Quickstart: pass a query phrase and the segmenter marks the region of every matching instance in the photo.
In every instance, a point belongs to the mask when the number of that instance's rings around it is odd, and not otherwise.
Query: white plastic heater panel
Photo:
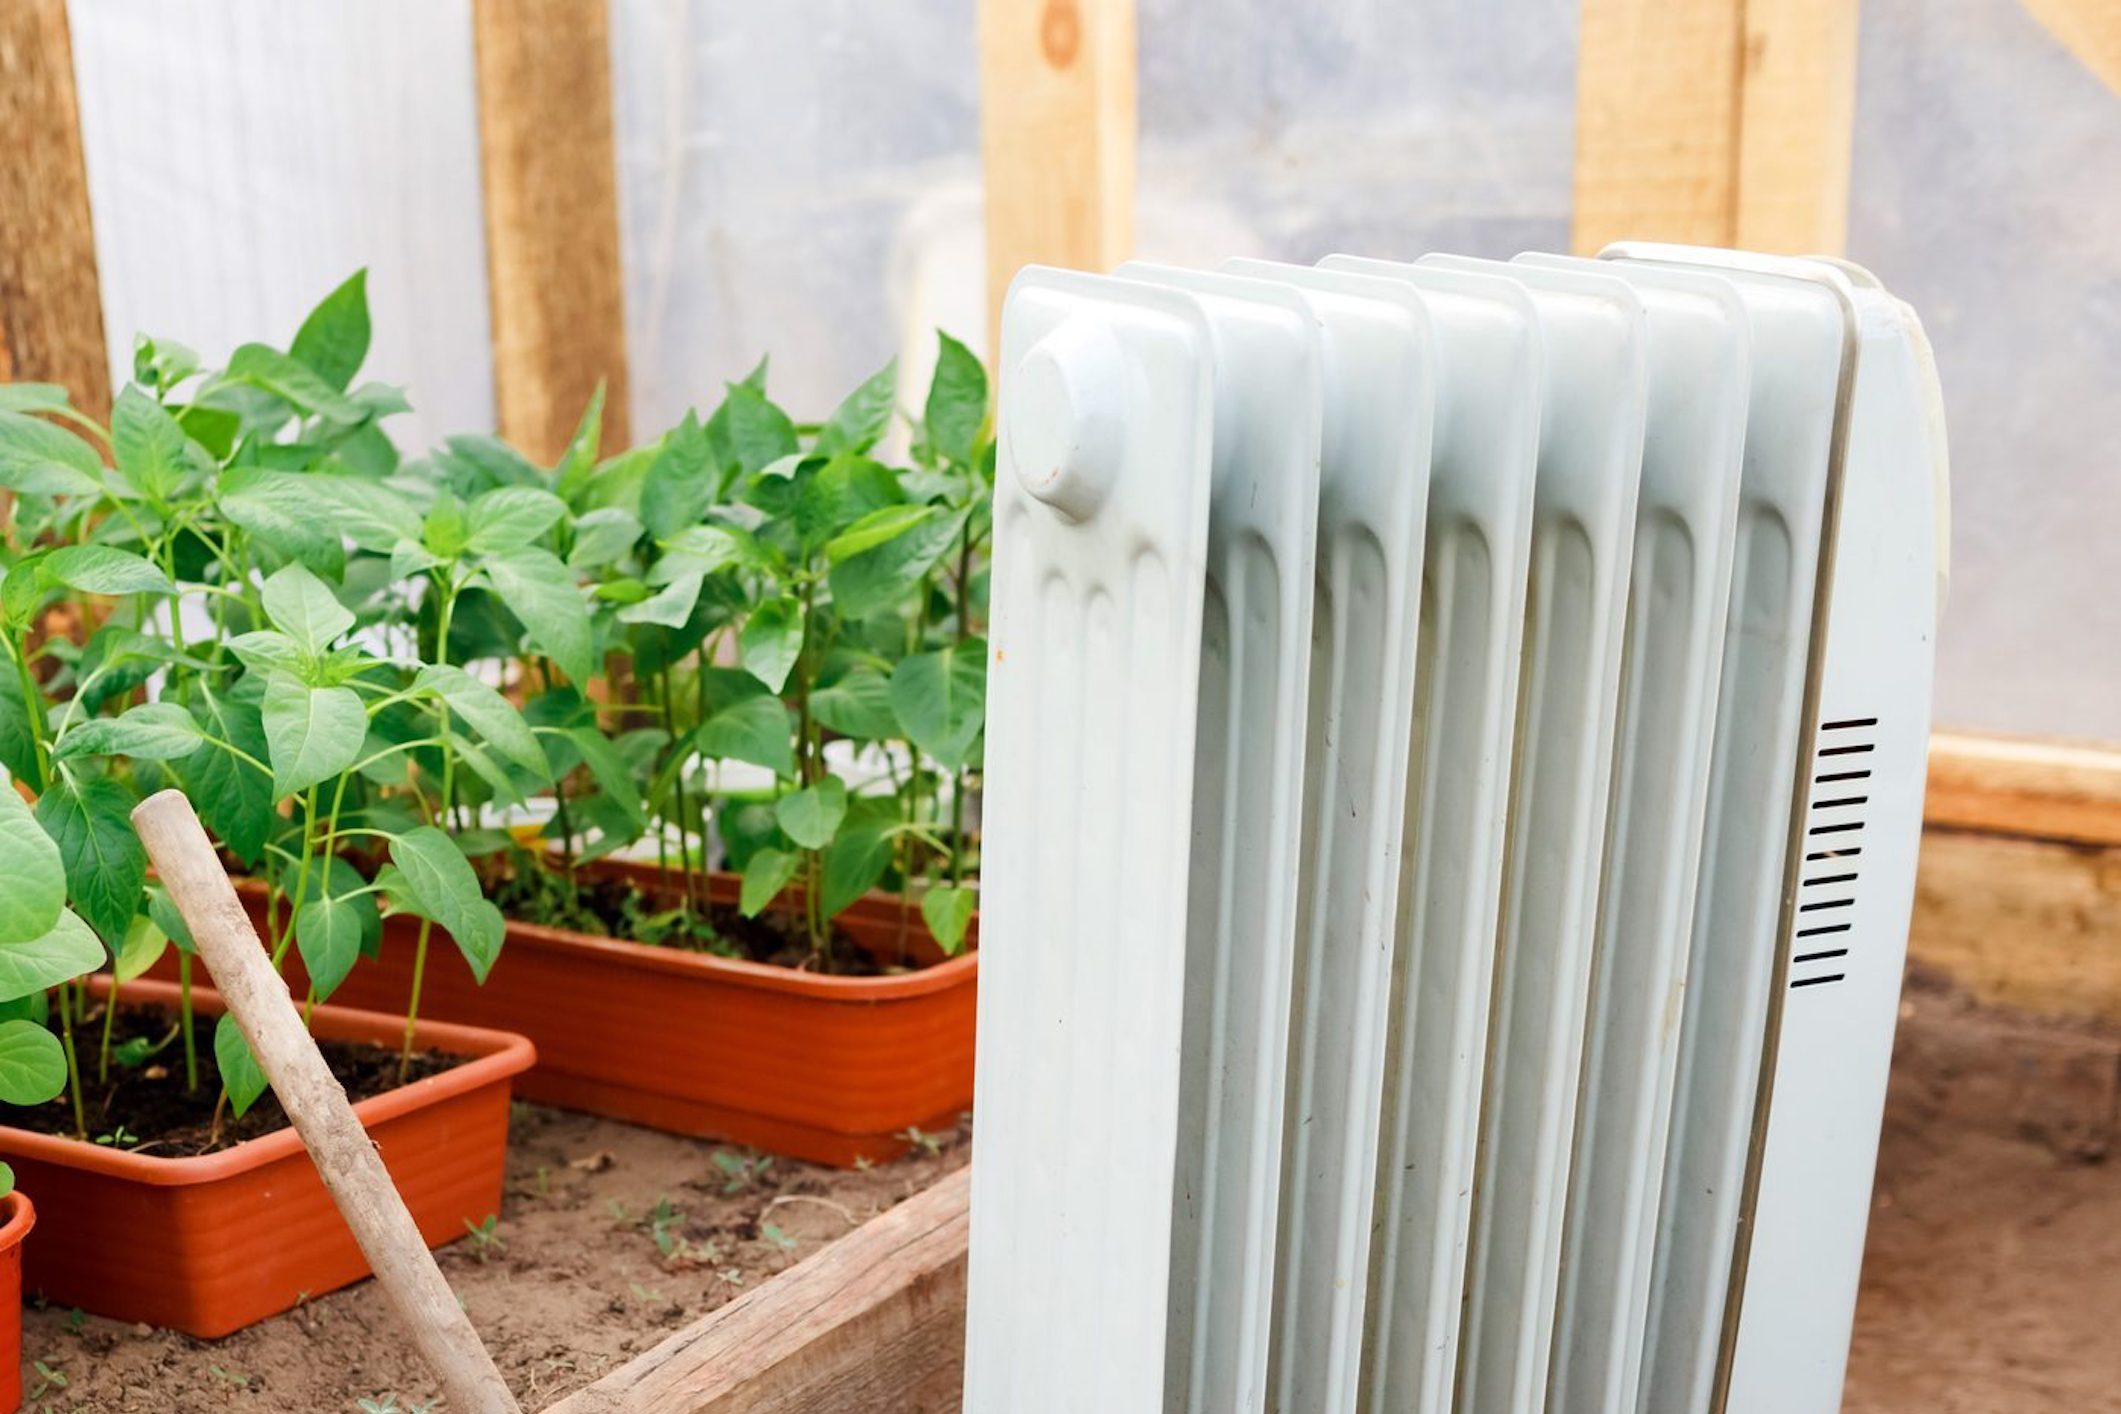
[[[1276,284],[1130,262],[1118,276],[1187,291],[1197,299],[1208,324],[1215,375],[1212,474],[1195,766],[1182,1062],[1172,1229],[1165,1409],[1217,1414],[1264,1407],[1297,889],[1320,482],[1323,356],[1317,323],[1300,297]]]
[[[965,1395],[973,1414],[1153,1414],[1163,1408],[1167,1284],[1182,1018],[1188,858],[1212,434],[1210,334],[1193,298],[1150,286],[1032,268],[1017,277],[1004,316],[989,679],[984,881]]]
[[[1752,1136],[1788,853],[1789,815],[1806,687],[1826,490],[1844,362],[1845,321],[1832,294],[1812,284],[1731,277],[1745,305],[1752,343],[1751,390],[1700,878],[1696,896],[1641,1380],[1643,1409],[1695,1414],[1711,1405]]]
[[[1411,290],[1428,310],[1438,347],[1438,400],[1423,579],[1404,856],[1400,871],[1374,1196],[1355,1286],[1362,1339],[1359,1407],[1387,1412],[1447,1408],[1459,1330],[1499,900],[1540,424],[1543,353],[1536,313],[1520,285],[1490,276],[1330,257],[1321,266],[1345,282],[1361,277]],[[1304,1386],[1303,1370],[1320,1355],[1302,1322],[1284,1319],[1282,1409],[1345,1410],[1354,1394],[1336,1361],[1330,1385]],[[1285,1299],[1301,1300],[1305,1289],[1284,1283]]]
[[[1312,659],[1310,737],[1304,806],[1305,874],[1300,899],[1283,1205],[1277,1278],[1278,1332],[1272,1376],[1276,1409],[1352,1407],[1361,1358],[1362,1276],[1367,1259],[1392,955],[1416,683],[1416,645],[1439,353],[1426,304],[1408,287],[1297,267],[1233,261],[1230,270],[1280,281],[1313,310],[1325,329],[1328,360],[1327,452],[1321,487],[1318,602]]]
[[[1422,267],[1493,274],[1525,285],[1541,323],[1546,363],[1518,728],[1473,1221],[1456,1406],[1465,1411],[1537,1411],[1544,1403],[1605,823],[1628,582],[1644,434],[1647,340],[1640,300],[1613,277],[1431,256]]]
[[[1738,1414],[1828,1414],[1841,1405],[1914,890],[1927,750],[1935,627],[1942,579],[1941,512],[1947,471],[1941,399],[1927,342],[1913,313],[1857,267],[1832,262],[1756,259],[1761,267],[1813,279],[1835,292],[1852,316],[1858,348],[1830,550],[1829,597],[1810,731],[1794,906],[1778,958],[1779,1007],[1770,1022],[1772,1079],[1762,1095],[1767,1117],[1748,1185],[1753,1210],[1740,1251],[1737,1320],[1726,1347],[1722,1409]]]
[[[1520,255],[1519,261],[1547,268],[1599,271],[1625,279],[1643,301],[1648,327],[1648,411],[1633,553],[1605,875],[1602,885],[1547,1407],[1590,1414],[1630,1414],[1635,1409],[1689,936],[1701,848],[1749,392],[1750,348],[1744,308],[1728,281],[1719,277],[1622,263]]]

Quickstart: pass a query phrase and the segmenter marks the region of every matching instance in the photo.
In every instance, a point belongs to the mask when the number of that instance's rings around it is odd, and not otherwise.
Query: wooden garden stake
[[[347,1099],[302,1022],[291,995],[275,970],[189,801],[177,790],[162,790],[135,808],[132,819],[160,878],[190,930],[228,1006],[383,1289],[410,1328],[415,1343],[441,1380],[450,1408],[463,1414],[522,1414],[518,1405],[448,1285]]]

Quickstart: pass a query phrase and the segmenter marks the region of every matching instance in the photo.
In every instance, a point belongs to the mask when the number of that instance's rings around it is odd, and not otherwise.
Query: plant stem
[[[37,779],[32,783],[39,795],[50,785],[51,774],[44,697],[30,665],[27,645],[8,638],[7,645],[18,675],[34,751]]]
[[[110,990],[105,999],[105,1013],[101,1029],[98,1058],[98,1084],[107,1084],[109,1076],[109,1062],[114,1020],[119,1004],[120,983],[114,969]]]
[[[73,983],[62,983],[58,989],[57,998],[61,1022],[62,1042],[66,1063],[77,1139],[88,1139],[80,1068],[74,1034],[73,1007],[69,1000],[69,993],[76,989]]]
[[[178,960],[180,996],[180,1024],[184,1046],[186,1074],[186,1089],[188,1093],[197,1091],[199,1082],[192,999],[192,960],[190,955],[180,950]]]
[[[408,1007],[398,1069],[398,1081],[401,1085],[406,1082],[413,1050],[420,1002],[433,922],[423,918],[417,937]]]

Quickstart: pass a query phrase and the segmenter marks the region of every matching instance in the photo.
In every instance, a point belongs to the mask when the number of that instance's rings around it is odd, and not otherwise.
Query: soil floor
[[[1845,1407],[1854,1414],[2001,1414],[2005,1411],[2121,1411],[2121,1159],[2108,1160],[2121,1073],[2121,1032],[1980,1009],[1933,978],[1915,976],[1907,989]],[[519,1106],[505,1208],[491,1243],[460,1242],[441,1255],[444,1268],[527,1409],[542,1407],[923,1187],[966,1159],[963,1134],[940,1137],[935,1149],[860,1173],[757,1160],[737,1151],[571,1114]],[[413,1414],[436,1392],[378,1292],[367,1282],[214,1344],[54,1310],[25,1310],[24,1355],[66,1379],[63,1388],[29,1369],[30,1410],[95,1414],[208,1410]]]

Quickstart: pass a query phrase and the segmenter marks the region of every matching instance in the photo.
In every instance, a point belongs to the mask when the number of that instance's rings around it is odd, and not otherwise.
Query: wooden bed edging
[[[550,1408],[545,1414],[873,1414],[936,1414],[961,1408],[970,1170],[962,1167],[922,1193],[895,1207]]]

